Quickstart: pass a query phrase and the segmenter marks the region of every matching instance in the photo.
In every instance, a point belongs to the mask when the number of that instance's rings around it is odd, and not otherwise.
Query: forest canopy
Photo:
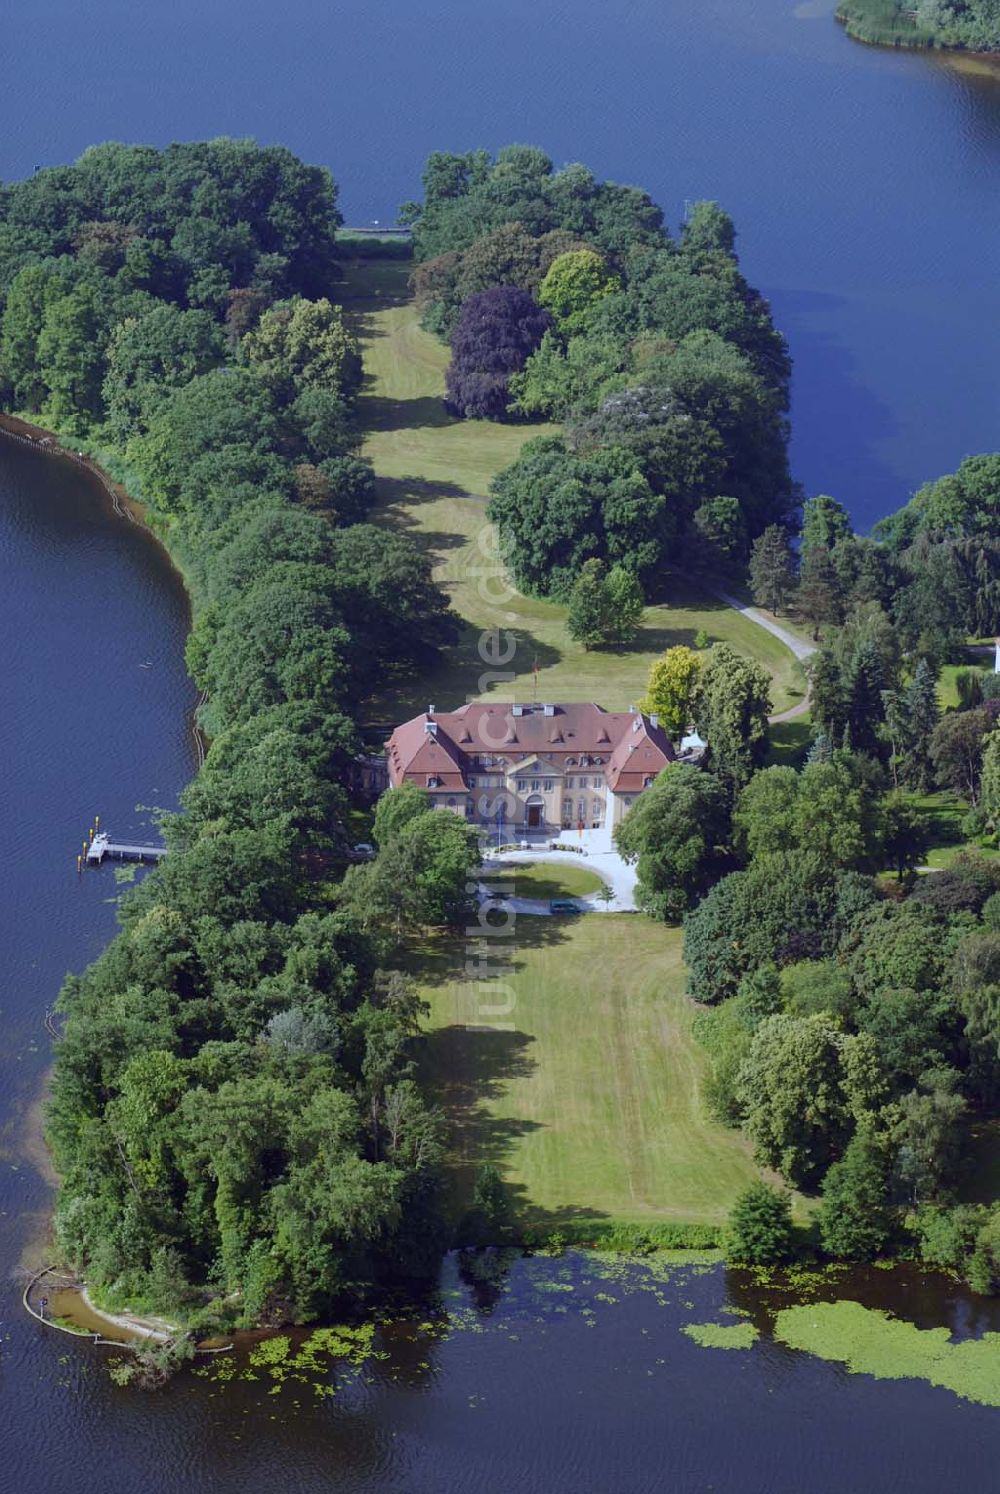
[[[717,565],[721,552],[709,535],[718,504],[731,503],[729,563],[745,563],[748,543],[770,525],[791,525],[799,502],[786,457],[789,358],[766,303],[738,271],[733,223],[715,203],[695,203],[677,239],[670,237],[658,208],[639,189],[597,180],[579,164],[556,172],[542,151],[520,145],[489,155],[431,156],[424,173],[424,201],[407,205],[418,263],[411,280],[425,326],[451,342],[450,406],[461,415],[507,420],[547,419],[562,422],[563,435],[527,444],[521,459],[494,480],[490,513],[499,530],[501,550],[517,584],[529,592],[566,598],[585,563],[593,559],[625,565],[649,594],[660,590],[669,564]]]
[[[327,171],[247,140],[220,140],[159,150],[110,144],[0,191],[0,384],[4,405],[82,443],[129,486],[183,568],[195,607],[188,666],[207,699],[200,720],[212,740],[202,769],[162,827],[170,855],[120,902],[121,933],[87,971],[66,981],[47,1131],[61,1179],[55,1230],[61,1249],[105,1299],[210,1323],[312,1318],[392,1277],[432,1275],[443,1239],[437,1201],[441,1122],[414,1080],[412,1048],[422,1005],[395,966],[399,909],[351,891],[348,819],[359,740],[354,718],[374,679],[429,661],[454,635],[455,621],[422,553],[407,537],[366,523],[374,476],[356,454],[360,349],[338,301],[337,190]],[[381,848],[374,877],[391,887],[418,843],[426,901],[407,905],[409,919],[461,918],[473,845],[435,840],[426,807],[419,822]]]

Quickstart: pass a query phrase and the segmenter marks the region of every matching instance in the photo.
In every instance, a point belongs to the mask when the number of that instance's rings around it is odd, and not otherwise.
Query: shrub
[[[780,1264],[790,1259],[793,1253],[793,1231],[789,1195],[786,1190],[777,1188],[762,1181],[755,1181],[738,1196],[731,1213],[725,1247],[728,1258],[737,1264],[760,1265]]]

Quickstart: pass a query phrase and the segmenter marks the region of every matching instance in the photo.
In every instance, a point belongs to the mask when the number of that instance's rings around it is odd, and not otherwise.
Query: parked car
[[[567,899],[560,898],[550,900],[549,905],[549,912],[554,915],[565,914],[579,914],[582,910],[574,901]]]
[[[373,858],[376,853],[373,845],[366,842],[356,843],[352,848],[352,853],[357,859],[365,860]]]

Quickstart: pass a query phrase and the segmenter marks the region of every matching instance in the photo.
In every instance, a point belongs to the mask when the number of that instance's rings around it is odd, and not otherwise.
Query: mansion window
[[[553,779],[546,779],[544,782],[544,791],[549,792],[553,790],[554,784]]]
[[[538,792],[540,788],[540,781],[537,779],[533,779],[531,783],[531,788],[532,792]]]

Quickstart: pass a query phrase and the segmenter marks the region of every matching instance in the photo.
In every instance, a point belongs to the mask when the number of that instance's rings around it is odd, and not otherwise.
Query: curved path
[[[580,911],[613,912],[631,912],[636,910],[635,894],[637,879],[635,868],[626,863],[609,842],[606,846],[600,843],[586,849],[583,855],[575,851],[560,852],[542,848],[503,852],[486,858],[484,868],[503,868],[511,865],[541,863],[579,867],[584,864],[605,882],[614,894],[613,900],[606,902],[595,893],[584,897],[567,896],[564,900],[573,903]],[[533,915],[550,915],[549,901],[518,897],[494,898],[480,882],[479,887],[481,899],[513,912]]]
[[[754,607],[743,603],[720,588],[710,587],[710,591],[728,606],[741,613],[747,620],[764,629],[781,641],[801,663],[817,652],[816,645],[800,639],[773,619]],[[771,724],[778,724],[793,720],[806,714],[811,706],[808,690],[805,698],[791,707],[768,718]]]
[[[816,645],[802,640],[758,609],[743,603],[720,588],[710,586],[709,589],[728,606],[738,611],[750,621],[763,628],[785,644],[800,662],[805,660],[816,652]]]

